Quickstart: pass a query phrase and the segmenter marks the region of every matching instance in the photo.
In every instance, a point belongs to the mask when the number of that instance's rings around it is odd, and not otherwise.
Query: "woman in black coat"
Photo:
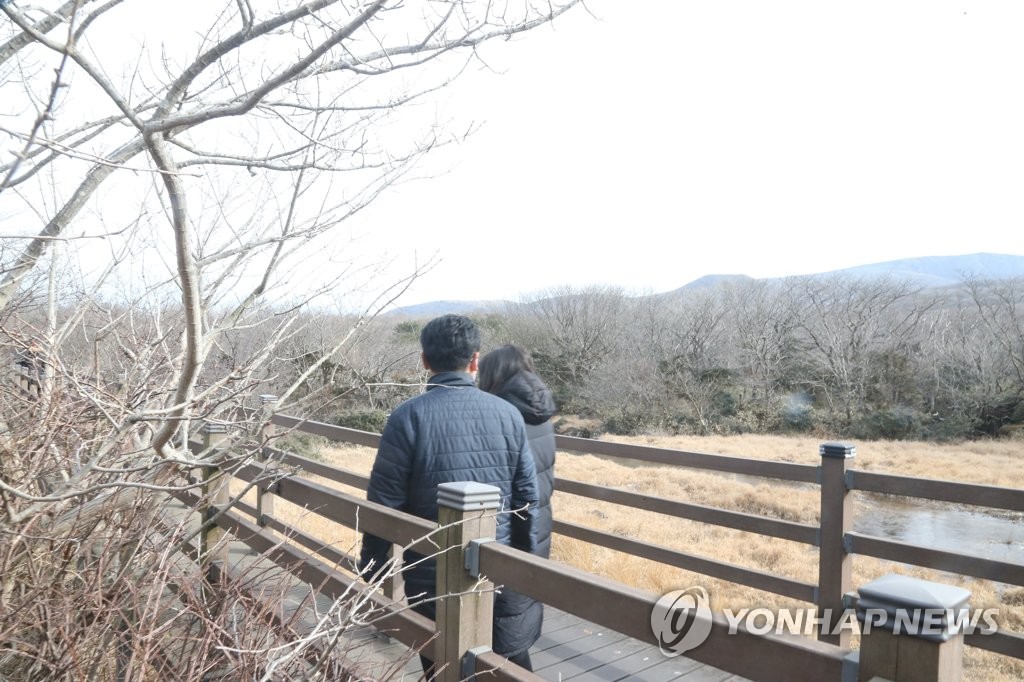
[[[477,384],[480,389],[499,396],[513,405],[522,413],[536,467],[539,505],[536,521],[536,554],[548,559],[550,553],[552,521],[551,499],[554,481],[555,445],[553,425],[550,421],[556,410],[552,392],[536,374],[532,360],[526,350],[514,345],[506,345],[493,350],[480,360]],[[532,670],[528,649],[539,639],[543,617],[543,605],[530,597],[507,589],[502,589],[495,599],[492,650],[528,670]]]

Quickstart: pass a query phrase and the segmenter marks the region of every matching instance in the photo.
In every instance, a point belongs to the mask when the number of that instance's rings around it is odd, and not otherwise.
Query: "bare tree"
[[[401,322],[397,323],[390,319],[378,318],[365,328],[362,333],[344,353],[344,363],[352,378],[351,383],[358,387],[352,393],[353,399],[350,404],[364,405],[373,410],[389,412],[401,402],[411,396],[409,387],[425,383],[427,378],[420,359],[420,348],[417,324],[415,333],[407,333]]]
[[[236,409],[257,391],[272,387],[283,406],[318,398],[309,381],[331,382],[333,365],[374,315],[396,298],[427,264],[384,282],[375,268],[346,255],[346,224],[396,183],[412,176],[423,156],[457,139],[441,122],[420,117],[416,106],[482,56],[483,45],[494,38],[506,39],[552,21],[579,1],[507,4],[461,0],[434,2],[308,0],[290,5],[262,0],[232,0],[155,3],[138,0],[69,0],[36,4],[0,1],[0,153],[0,341],[7,365],[21,368],[0,393],[0,551],[6,583],[0,601],[0,621],[19,613],[56,618],[57,610],[28,610],[47,575],[71,595],[105,590],[104,581],[114,575],[144,575],[155,554],[126,552],[123,566],[101,565],[88,548],[111,539],[117,514],[128,513],[114,544],[129,547],[151,529],[149,508],[166,492],[186,488],[185,473],[208,460],[188,447],[199,421],[229,424],[233,444],[253,435],[266,414],[243,419]],[[20,667],[30,655],[56,679],[80,679],[84,668],[47,636],[44,626],[0,654],[0,676]],[[312,301],[355,312],[318,344],[316,357],[285,377],[280,360],[317,322],[300,312]],[[105,607],[113,613],[128,609],[136,595],[114,591]],[[103,634],[87,641],[97,654],[109,651],[118,638]],[[334,277],[306,278],[313,253]],[[91,624],[71,621],[60,628],[64,642],[77,641],[71,630]],[[239,446],[237,466],[256,450]]]
[[[965,282],[980,320],[988,332],[988,336],[998,349],[1006,370],[1006,375],[1009,382],[1005,389],[1014,391],[1019,395],[1024,392],[1024,278],[1013,278],[991,281],[970,277]]]
[[[996,433],[1003,424],[1011,422],[1019,423],[1024,414],[1024,315],[1024,280],[1017,278],[998,280],[986,280],[976,277],[967,277],[965,282],[970,313],[964,311],[960,317],[971,320],[968,341],[954,346],[955,351],[968,356],[963,364],[963,373],[973,378],[971,395],[975,397],[975,411],[977,427],[985,433]]]
[[[917,327],[925,313],[934,305],[934,300],[918,298],[922,288],[905,281],[888,278],[855,278],[837,276],[826,278],[795,278],[790,283],[797,296],[799,315],[798,329],[807,344],[806,365],[809,386],[827,405],[830,413],[838,416],[841,425],[846,427],[870,405],[869,396],[874,363],[880,352],[903,348],[914,338]]]
[[[736,286],[729,291],[729,306],[741,366],[749,380],[753,393],[754,410],[759,428],[771,427],[777,414],[777,403],[781,392],[788,390],[798,350],[796,335],[797,320],[795,307],[787,289],[770,283],[756,281]]]
[[[721,402],[732,382],[732,369],[728,365],[727,307],[724,299],[714,291],[699,292],[683,301],[670,314],[671,344],[668,355],[660,361],[661,374],[671,393],[685,404],[695,424],[702,433],[711,432],[714,415],[722,412]]]
[[[595,372],[619,347],[619,340],[628,322],[628,301],[622,289],[607,287],[590,287],[579,289],[567,286],[550,289],[511,306],[506,312],[506,321],[511,337],[528,348],[533,355],[539,370],[563,399],[570,396],[583,397],[578,393]],[[585,409],[585,405],[562,405],[571,409]]]
[[[590,377],[584,389],[585,400],[595,414],[606,417],[605,427],[616,432],[637,432],[666,425],[674,416],[672,400],[659,373],[659,361],[668,354],[666,349],[671,344],[670,319],[666,312],[664,301],[657,296],[644,296],[627,300],[621,314],[616,346]]]

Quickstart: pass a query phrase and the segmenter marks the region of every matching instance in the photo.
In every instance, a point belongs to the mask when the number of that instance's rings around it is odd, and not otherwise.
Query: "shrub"
[[[851,427],[851,437],[869,440],[905,440],[919,437],[921,432],[921,415],[910,407],[896,407],[886,410],[880,410],[864,416],[857,420]]]
[[[600,424],[594,420],[575,418],[560,417],[553,423],[553,428],[557,434],[575,437],[595,439],[600,437],[602,432]]]
[[[718,425],[718,431],[722,433],[742,435],[742,434],[759,433],[759,426],[756,416],[749,412],[741,412],[734,415],[721,419]]]
[[[335,418],[334,423],[338,426],[376,433],[381,433],[387,421],[388,414],[382,410],[374,409],[368,410],[355,410],[344,413]]]
[[[977,432],[974,421],[966,415],[952,416],[946,416],[933,415],[922,424],[921,431],[921,437],[926,440],[932,440],[940,442],[958,440],[977,437]]]
[[[603,423],[603,429],[608,432],[617,435],[639,435],[649,426],[648,419],[645,415],[637,411],[623,410],[606,418]]]
[[[322,457],[322,451],[327,444],[327,439],[317,436],[300,432],[293,432],[275,439],[274,446],[279,449],[287,451],[309,459],[320,460]]]

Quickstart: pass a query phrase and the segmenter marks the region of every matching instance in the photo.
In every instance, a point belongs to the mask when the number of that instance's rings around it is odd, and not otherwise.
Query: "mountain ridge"
[[[1024,256],[1019,255],[979,252],[955,256],[924,256],[872,263],[834,270],[782,277],[755,278],[742,274],[712,274],[704,275],[675,289],[652,295],[661,298],[713,288],[728,283],[751,281],[780,281],[796,277],[826,277],[844,275],[867,278],[888,276],[907,280],[927,288],[947,287],[960,284],[969,276],[991,279],[1004,279],[1024,276]],[[413,317],[425,317],[448,313],[470,314],[493,311],[509,302],[501,300],[474,301],[470,300],[440,300],[396,308],[386,314]]]

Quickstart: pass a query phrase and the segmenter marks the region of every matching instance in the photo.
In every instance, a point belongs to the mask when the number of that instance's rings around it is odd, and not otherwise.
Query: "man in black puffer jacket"
[[[496,541],[531,553],[536,547],[537,482],[534,462],[521,413],[509,403],[476,387],[473,375],[477,370],[480,344],[479,329],[465,316],[447,315],[429,321],[420,334],[423,364],[432,374],[425,392],[399,405],[387,420],[370,478],[366,499],[430,520],[438,520],[437,485],[448,482],[473,481],[499,487],[504,512],[497,517]],[[434,620],[436,565],[433,560],[423,561],[420,554],[405,552],[405,591],[415,611]],[[390,541],[364,533],[359,568],[367,576],[371,575],[387,561]],[[432,665],[429,660],[423,660],[425,670]]]

